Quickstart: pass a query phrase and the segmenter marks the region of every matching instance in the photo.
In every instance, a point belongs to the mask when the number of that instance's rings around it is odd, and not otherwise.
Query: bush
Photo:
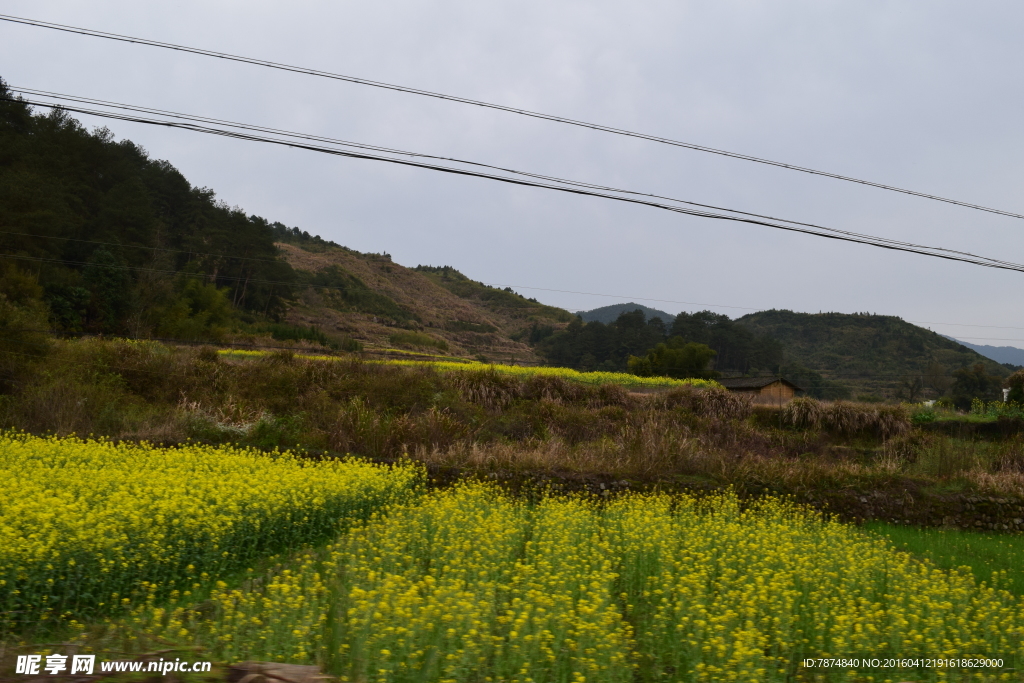
[[[1006,386],[1011,389],[1007,398],[1007,402],[1015,402],[1024,405],[1024,370],[1019,370],[1011,374],[1006,381]]]
[[[264,326],[264,330],[270,333],[273,339],[280,341],[309,341],[328,348],[336,349],[340,347],[339,343],[330,338],[319,328],[315,326],[308,327],[277,323]]]
[[[191,341],[207,340],[212,341],[221,341],[236,319],[235,312],[227,296],[228,288],[218,288],[213,284],[203,283],[196,279],[188,279],[181,282],[179,295],[171,305],[156,310],[157,332],[162,336]]]
[[[870,433],[885,439],[903,434],[910,430],[911,420],[908,410],[902,405],[897,406],[856,404],[842,401],[826,404],[811,398],[801,397],[793,400],[782,409],[782,420],[792,426],[801,429],[821,429],[849,436],[861,433]]]
[[[11,393],[30,371],[32,363],[46,357],[51,345],[45,315],[41,307],[18,306],[7,299],[6,295],[0,292],[0,393]]]
[[[717,353],[707,345],[693,342],[687,343],[681,336],[671,337],[666,343],[659,343],[642,357],[630,356],[627,364],[630,372],[639,376],[666,376],[680,379],[687,378],[717,378],[717,373],[708,370],[708,365]]]
[[[419,332],[407,331],[409,332],[398,332],[390,335],[389,340],[391,344],[398,346],[407,346],[435,348],[443,351],[447,351],[449,347],[446,341],[439,339],[427,334]]]

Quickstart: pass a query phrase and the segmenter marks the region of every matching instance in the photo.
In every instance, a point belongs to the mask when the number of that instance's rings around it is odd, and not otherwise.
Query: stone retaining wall
[[[939,527],[999,531],[1024,531],[1024,499],[981,495],[974,493],[900,493],[875,491],[822,491],[793,495],[797,501],[849,521],[875,520],[924,527]]]

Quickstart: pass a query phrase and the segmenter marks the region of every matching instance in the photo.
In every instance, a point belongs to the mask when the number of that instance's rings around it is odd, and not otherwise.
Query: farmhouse
[[[779,404],[787,402],[796,396],[797,392],[804,391],[801,387],[783,378],[773,377],[762,377],[760,378],[726,378],[716,380],[729,391],[751,396],[756,403],[770,403]]]

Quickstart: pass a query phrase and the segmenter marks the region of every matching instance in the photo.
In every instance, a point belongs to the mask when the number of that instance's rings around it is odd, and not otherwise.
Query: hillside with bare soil
[[[361,253],[341,247],[330,246],[313,249],[282,242],[277,244],[284,259],[297,271],[301,285],[286,314],[286,321],[295,325],[316,326],[330,337],[350,337],[362,343],[368,349],[401,348],[435,354],[484,358],[488,360],[537,362],[541,360],[527,343],[530,330],[537,325],[558,327],[568,323],[573,317],[567,311],[538,303],[513,292],[490,287],[470,280],[452,268],[410,268],[394,263],[388,255]]]

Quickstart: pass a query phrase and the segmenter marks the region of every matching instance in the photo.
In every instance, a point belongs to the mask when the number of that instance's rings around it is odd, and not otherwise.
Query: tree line
[[[669,321],[656,317],[647,320],[643,310],[622,312],[612,323],[585,322],[577,316],[562,332],[534,324],[527,338],[550,363],[583,370],[602,370],[633,373],[642,376],[717,378],[725,376],[782,376],[800,386],[809,396],[832,400],[851,398],[852,390],[844,383],[828,379],[819,372],[794,361],[788,354],[784,343],[770,334],[747,326],[744,319],[732,320],[728,316],[707,311],[679,314]],[[965,365],[950,372],[943,364],[932,361],[922,375],[905,378],[895,387],[891,399],[918,401],[927,395],[940,397],[959,408],[969,408],[973,399],[998,400],[1005,380],[980,363]]]
[[[10,290],[21,275],[30,274],[41,288],[37,299],[47,308],[50,326],[60,334],[98,333],[137,336],[158,335],[199,338],[213,336],[238,314],[250,320],[273,319],[281,314],[297,277],[292,268],[279,257],[273,241],[285,228],[219,202],[211,189],[192,186],[169,162],[150,158],[144,149],[128,140],[117,141],[105,127],[90,131],[59,108],[44,114],[35,113],[0,81],[0,271]]]
[[[562,332],[535,326],[528,338],[551,363],[586,370],[603,370],[678,377],[716,377],[724,375],[754,375],[800,370],[785,364],[782,345],[772,337],[753,333],[727,316],[707,311],[692,313],[683,312],[667,323],[657,316],[648,320],[640,309],[619,314],[616,320],[608,324],[595,321],[584,323],[578,316]]]

